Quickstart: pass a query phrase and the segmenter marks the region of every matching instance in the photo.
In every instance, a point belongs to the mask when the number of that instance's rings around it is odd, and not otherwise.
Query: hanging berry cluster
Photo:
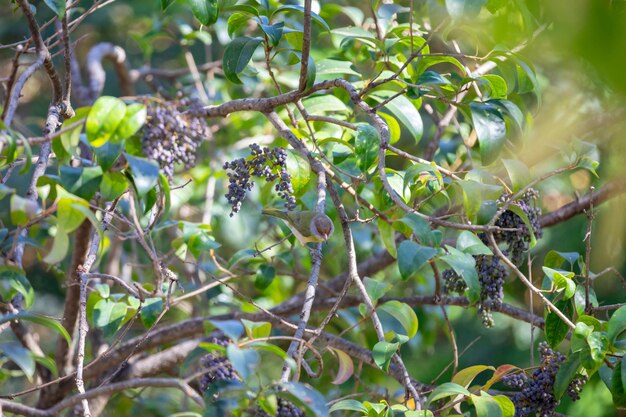
[[[209,128],[205,119],[201,115],[201,107],[199,103],[186,98],[173,101],[152,103],[148,105],[146,122],[143,131],[143,136],[141,140],[143,155],[157,162],[165,175],[169,178],[173,177],[175,165],[181,165],[188,169],[196,165],[197,150],[201,143],[209,134]]]
[[[483,255],[474,256],[476,263],[476,269],[481,287],[480,298],[477,304],[478,310],[482,317],[483,323],[486,327],[492,327],[494,323],[492,310],[502,304],[504,295],[503,286],[507,273],[507,268],[503,265],[498,257]],[[511,210],[506,210],[497,220],[495,224],[498,228],[516,230],[497,230],[494,234],[494,238],[498,244],[506,247],[503,252],[514,264],[519,265],[523,262],[524,254],[529,248],[531,237],[530,231],[520,216]],[[529,189],[520,199],[511,203],[521,209],[528,218],[534,234],[537,239],[543,235],[539,220],[542,211],[534,206],[534,201],[538,195],[537,190]],[[443,288],[446,293],[464,293],[467,287],[465,281],[450,268],[442,272]],[[512,196],[505,194],[497,201],[502,204]],[[485,244],[490,245],[485,235],[479,236]]]
[[[199,383],[202,394],[214,384],[225,381],[242,381],[241,377],[236,371],[228,358],[220,354],[212,353],[208,353],[200,359],[201,368],[205,371],[201,378]],[[305,417],[304,411],[288,401],[278,397],[277,404],[277,410],[276,417]],[[229,338],[221,337],[211,337],[208,341],[211,343],[226,347],[230,342]],[[254,408],[254,417],[272,417],[259,406],[257,404]]]
[[[539,350],[541,357],[541,365],[529,375],[523,372],[506,375],[502,381],[509,388],[516,390],[512,397],[515,408],[515,417],[525,417],[534,413],[539,417],[548,417],[552,416],[559,402],[554,395],[554,383],[560,367],[565,360],[565,355],[551,349],[545,341],[539,344]],[[566,392],[573,402],[579,399],[579,394],[586,381],[586,377],[579,374],[569,383]]]
[[[270,148],[266,147],[261,148],[258,144],[250,144],[251,155],[247,158],[241,158],[225,163],[223,167],[227,172],[229,179],[228,191],[226,198],[231,207],[231,217],[240,211],[241,205],[248,192],[252,190],[254,183],[252,177],[264,178],[268,182],[278,181],[274,187],[280,198],[284,200],[287,210],[292,210],[297,206],[291,181],[291,176],[287,171],[287,151],[279,147]]]

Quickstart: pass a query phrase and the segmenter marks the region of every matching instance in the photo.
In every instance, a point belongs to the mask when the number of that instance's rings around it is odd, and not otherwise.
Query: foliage
[[[274,416],[462,416],[493,417],[550,416],[579,400],[578,416],[599,404],[607,417],[626,405],[624,277],[622,214],[608,211],[626,190],[623,162],[623,73],[609,66],[591,43],[621,45],[610,32],[623,30],[626,13],[614,2],[577,0],[578,13],[566,2],[445,0],[372,2],[194,0],[76,4],[72,2],[13,0],[0,20],[3,96],[0,129],[0,349],[1,411],[8,415],[49,416],[70,411],[71,415]],[[282,219],[305,219],[295,229],[309,232],[310,243],[290,233],[294,227],[260,214],[274,206],[294,212]],[[587,38],[562,35],[576,22]],[[539,338],[540,362],[533,362]]]

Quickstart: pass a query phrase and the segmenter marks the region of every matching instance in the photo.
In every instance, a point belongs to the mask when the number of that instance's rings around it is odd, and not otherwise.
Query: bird
[[[310,242],[322,242],[328,240],[334,231],[334,225],[332,220],[326,214],[309,210],[288,212],[274,208],[262,209],[263,214],[279,218],[283,220],[301,244],[305,245]]]

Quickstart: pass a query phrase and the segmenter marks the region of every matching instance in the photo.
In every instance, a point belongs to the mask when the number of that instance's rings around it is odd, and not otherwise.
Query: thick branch
[[[540,218],[540,223],[542,227],[549,227],[565,221],[583,212],[593,205],[596,206],[612,198],[620,195],[626,193],[626,178],[619,178],[607,184],[599,190],[587,195],[552,212],[544,215]]]

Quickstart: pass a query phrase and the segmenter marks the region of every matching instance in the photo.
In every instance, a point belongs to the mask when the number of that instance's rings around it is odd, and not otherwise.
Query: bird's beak
[[[324,233],[323,235],[324,241],[328,240],[328,234]]]

